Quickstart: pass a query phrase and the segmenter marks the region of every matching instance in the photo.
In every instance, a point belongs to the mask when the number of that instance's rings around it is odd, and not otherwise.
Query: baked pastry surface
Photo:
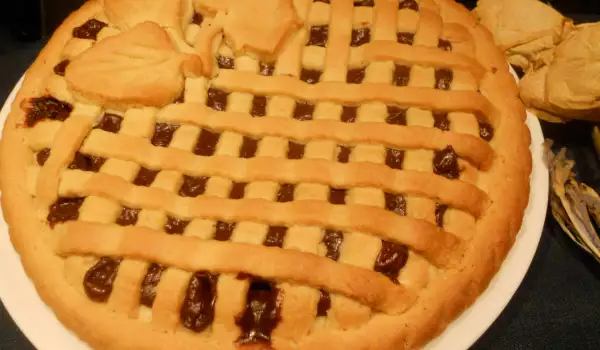
[[[3,212],[9,224],[11,239],[40,295],[66,326],[96,349],[224,349],[240,347],[286,349],[408,349],[423,346],[476,299],[499,268],[520,227],[529,192],[531,158],[524,110],[506,62],[487,31],[478,25],[467,10],[449,0],[237,0],[221,1],[209,0],[91,0],[63,23],[26,75],[3,132],[0,174]]]

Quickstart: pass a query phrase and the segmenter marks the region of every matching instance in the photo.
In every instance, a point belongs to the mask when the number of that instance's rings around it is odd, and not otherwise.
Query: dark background
[[[600,349],[600,265],[569,241],[552,217],[548,215],[541,241],[531,267],[522,284],[505,310],[492,326],[472,348],[473,350],[494,349]],[[82,0],[34,0],[8,1],[4,0],[0,12],[0,101],[4,101],[12,88],[45,43],[43,37],[59,24],[66,14],[83,2]],[[600,165],[592,147],[590,136],[591,125],[583,122],[574,122],[566,125],[543,124],[545,136],[554,139],[558,146],[569,146],[571,156],[577,161],[578,177],[600,190]],[[600,0],[550,0],[549,2],[560,11],[578,21],[600,21]],[[17,328],[0,303],[0,350],[32,350],[33,348]],[[468,6],[473,6],[476,1],[461,1]]]

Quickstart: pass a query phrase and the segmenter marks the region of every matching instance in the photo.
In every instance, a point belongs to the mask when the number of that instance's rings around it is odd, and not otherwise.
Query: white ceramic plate
[[[489,327],[500,314],[512,297],[523,279],[535,254],[541,235],[546,214],[548,195],[548,170],[542,159],[543,134],[538,119],[528,113],[527,122],[532,138],[533,171],[531,177],[531,193],[523,224],[516,241],[499,271],[487,289],[476,302],[448,327],[444,333],[426,346],[426,350],[464,350],[471,346]],[[50,309],[42,302],[24,271],[19,258],[10,241],[6,223],[0,219],[0,298],[17,325],[38,350],[84,350],[90,348],[59,323]],[[21,85],[21,80],[15,87],[0,113],[0,131],[3,126],[16,93]]]

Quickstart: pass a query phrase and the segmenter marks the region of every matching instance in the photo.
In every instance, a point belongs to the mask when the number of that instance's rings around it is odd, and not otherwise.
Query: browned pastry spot
[[[479,122],[479,134],[481,138],[489,142],[493,138],[494,132],[494,130],[491,124],[483,122]]]
[[[443,68],[444,69],[436,69],[435,72],[435,87],[436,89],[445,90],[449,90],[451,84],[453,80],[453,72],[451,69],[447,69]]]
[[[435,215],[436,219],[436,225],[441,228],[445,227],[444,226],[444,217],[445,213],[449,206],[438,203],[436,203]]]
[[[208,177],[196,177],[185,175],[183,175],[183,182],[179,190],[179,195],[185,197],[196,197],[204,193],[206,188],[206,184],[208,180]]]
[[[305,82],[309,84],[314,84],[318,83],[321,76],[322,72],[318,70],[304,69],[304,67],[301,71],[300,79]]]
[[[294,200],[294,195],[295,185],[293,184],[281,184],[279,190],[277,194],[277,202],[289,202]]]
[[[46,119],[61,121],[66,120],[70,115],[74,107],[68,103],[60,101],[53,97],[49,96],[45,96],[43,97],[32,98],[23,101],[22,107],[26,113],[25,121],[24,123],[26,127],[33,127],[40,121]]]
[[[233,69],[235,68],[234,61],[235,63],[234,58],[223,56],[221,56],[221,55],[217,57],[217,63],[219,68],[222,69]]]
[[[121,260],[116,260],[109,257],[102,257],[97,263],[86,272],[83,282],[85,292],[90,299],[96,302],[106,302],[110,296],[113,288],[113,284],[116,277]]]
[[[102,117],[98,123],[94,128],[103,130],[109,132],[114,133],[118,133],[120,129],[123,118],[120,116],[113,114],[106,113]]]
[[[384,195],[385,199],[385,209],[403,216],[407,215],[406,214],[406,201],[404,196],[393,193],[386,192]]]
[[[452,51],[452,45],[451,41],[443,39],[439,39],[438,42],[438,48],[439,48],[445,51]]]
[[[447,112],[434,112],[433,114],[432,112],[434,119],[434,127],[444,131],[449,131],[450,123]]]
[[[275,68],[274,63],[270,62],[260,62],[259,67],[259,71],[260,75],[267,76],[272,76]]]
[[[396,64],[395,67],[393,75],[393,85],[398,86],[407,86],[409,82],[410,76],[410,72],[411,68],[409,66],[401,65]]]
[[[214,316],[214,308],[216,297],[216,287],[218,276],[205,272],[195,272],[192,276],[189,282],[185,298],[180,311],[180,318],[183,326],[195,332],[201,332],[212,323]]]
[[[147,187],[151,185],[157,175],[159,171],[157,170],[151,170],[144,167],[141,167],[136,176],[133,182],[134,185]]]
[[[179,125],[170,124],[166,123],[155,123],[155,130],[151,142],[152,145],[160,147],[168,147],[172,139],[175,132],[179,127]]]
[[[415,35],[414,33],[404,32],[398,32],[397,35],[397,42],[403,44],[412,45],[414,41],[414,37]]]
[[[237,223],[233,222],[228,222],[218,221],[215,226],[215,230],[214,239],[218,241],[228,241],[230,238]]]
[[[229,93],[219,89],[213,88],[208,88],[208,97],[206,103],[206,105],[215,110],[220,111],[225,111],[227,107]]]
[[[202,14],[198,12],[194,12],[191,23],[198,25],[201,25],[204,20],[204,18]]]
[[[371,36],[370,28],[364,27],[360,28],[356,28],[352,30],[351,39],[351,46],[353,47],[357,47],[366,44],[370,42]]]
[[[53,228],[55,224],[72,220],[77,220],[79,216],[79,209],[83,203],[85,197],[59,197],[50,207],[47,219],[50,227]]]
[[[297,101],[295,107],[293,115],[293,118],[301,121],[312,120],[312,116],[314,111],[314,104],[304,101]]]
[[[290,159],[300,159],[304,156],[305,146],[304,144],[297,143],[290,141],[288,141],[288,147],[287,158]]]
[[[341,163],[348,163],[350,154],[351,152],[351,148],[346,146],[339,146],[339,150],[337,158],[337,161]]]
[[[267,344],[266,348],[270,348],[271,334],[281,319],[281,307],[283,296],[283,292],[276,288],[274,283],[259,279],[253,279],[248,290],[246,300],[246,307],[242,315],[236,317],[236,324],[240,327],[242,332],[240,336],[237,340],[238,344],[260,343]]]
[[[86,155],[79,152],[76,152],[74,157],[71,163],[69,164],[68,169],[75,169],[79,170],[86,171],[98,172],[106,160],[105,158],[98,157],[91,155]]]
[[[319,25],[317,26],[311,26],[308,41],[306,45],[309,46],[315,46],[326,47],[328,41],[328,37],[329,25]]]
[[[331,306],[331,300],[329,292],[328,292],[324,290],[320,290],[320,297],[317,306],[317,317],[323,317],[327,316],[327,313]]]
[[[187,226],[190,222],[191,221],[183,220],[174,217],[168,216],[167,221],[164,227],[166,233],[169,234],[174,234],[178,235],[183,234],[184,231]]]
[[[244,136],[242,145],[240,149],[239,157],[242,158],[251,158],[255,157],[258,146],[258,142],[259,140]]]
[[[397,279],[399,272],[406,264],[408,257],[408,248],[404,245],[386,241],[382,241],[382,248],[376,260],[374,267],[375,271],[383,274],[395,283],[399,283]]]
[[[267,100],[266,96],[254,96],[253,98],[251,110],[251,115],[256,117],[265,116],[266,114],[266,108]]]
[[[346,189],[330,188],[329,199],[328,199],[331,204],[341,205],[345,204],[345,199],[347,191]]]
[[[375,4],[374,0],[355,0],[354,2],[354,6],[360,6],[369,7],[373,7]]]
[[[386,148],[386,155],[385,164],[389,167],[393,169],[402,169],[402,165],[404,157],[404,151],[402,150],[398,150],[394,149]]]
[[[399,3],[399,9],[410,9],[415,11],[419,11],[419,7],[418,3],[414,0],[404,0]]]
[[[66,68],[70,62],[68,59],[65,59],[54,66],[54,73],[60,76],[64,76]]]
[[[145,306],[152,307],[156,296],[156,288],[158,285],[162,276],[162,274],[166,269],[166,267],[157,263],[151,263],[142,282],[140,290],[140,303]]]
[[[277,247],[281,248],[283,246],[283,242],[288,229],[283,226],[270,226],[264,241],[263,245],[271,247]]]
[[[90,19],[82,25],[73,29],[72,34],[74,38],[97,40],[97,34],[105,27],[107,27],[107,24],[103,22],[96,19]]]
[[[362,67],[362,68],[351,69],[347,71],[346,81],[347,83],[356,84],[360,84],[364,80],[366,67]]]
[[[434,173],[439,175],[444,176],[450,179],[455,179],[459,177],[458,157],[452,146],[448,145],[442,150],[434,152]]]
[[[230,193],[229,194],[229,198],[234,199],[240,199],[244,197],[245,193],[245,189],[247,185],[247,183],[239,182],[234,182],[231,187]]]
[[[221,134],[217,132],[213,132],[206,129],[202,129],[196,145],[194,151],[196,155],[206,156],[210,156],[214,154],[216,146],[220,138]]]
[[[122,207],[121,210],[120,214],[116,221],[116,224],[122,226],[129,226],[134,225],[137,223],[138,217],[140,210],[141,209],[137,208]]]
[[[49,149],[51,148],[45,148],[43,149],[37,153],[36,158],[38,165],[43,166],[47,160],[50,155],[51,150]]]
[[[350,123],[354,123],[356,121],[357,113],[357,106],[343,106],[342,110],[341,119],[342,122]]]
[[[406,125],[406,109],[394,106],[387,106],[387,110],[388,114],[386,120],[387,124],[400,125]]]

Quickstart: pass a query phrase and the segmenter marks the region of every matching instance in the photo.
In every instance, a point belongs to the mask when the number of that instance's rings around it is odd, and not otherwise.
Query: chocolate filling
[[[73,37],[83,39],[87,39],[96,40],[99,32],[105,27],[107,27],[107,24],[96,19],[90,19],[81,26],[74,28],[72,33]]]
[[[98,172],[104,163],[106,159],[104,158],[89,155],[85,155],[79,152],[76,152],[72,161],[69,165],[67,169],[75,169],[79,170],[86,171]]]
[[[327,313],[331,306],[331,300],[329,292],[322,290],[320,290],[320,297],[317,306],[317,317],[323,317],[327,316]]]
[[[275,68],[274,63],[270,63],[260,62],[259,67],[259,71],[260,75],[267,76],[272,76]]]
[[[404,151],[402,150],[391,149],[387,148],[386,151],[386,158],[385,162],[387,166],[393,169],[402,169],[402,165],[404,157]]]
[[[274,283],[259,279],[254,279],[250,284],[246,299],[246,307],[242,315],[236,317],[236,323],[241,329],[242,333],[237,340],[238,344],[259,343],[263,343],[270,344],[272,331],[274,330],[281,319],[281,306],[283,297],[283,293],[276,287]]]
[[[406,125],[406,109],[404,109],[394,106],[387,106],[387,110],[388,114],[386,120],[387,124],[400,125]]]
[[[64,76],[66,68],[70,62],[68,59],[60,62],[54,67],[54,73],[60,76]]]
[[[419,7],[418,3],[414,0],[405,0],[399,3],[399,9],[410,9],[415,11],[419,11]]]
[[[183,175],[183,182],[179,190],[179,195],[185,197],[196,197],[204,193],[206,188],[206,184],[208,180],[208,177],[196,177],[185,175]]]
[[[304,144],[297,143],[290,141],[288,141],[288,149],[287,158],[290,159],[300,159],[304,156],[305,146]]]
[[[403,32],[398,32],[397,35],[397,42],[402,44],[413,45],[415,33]]]
[[[411,68],[409,66],[399,65],[396,64],[395,67],[393,75],[393,85],[398,86],[407,86],[409,82]]]
[[[113,133],[117,133],[120,129],[123,118],[117,115],[107,113],[103,115],[103,116],[98,123],[94,128],[103,130],[109,132]]]
[[[382,248],[376,260],[374,267],[375,271],[383,274],[395,283],[399,283],[397,279],[399,272],[406,264],[408,257],[408,250],[406,246],[399,244],[386,241],[382,241]]]
[[[167,216],[167,221],[164,227],[166,233],[168,234],[172,234],[179,235],[183,234],[185,229],[190,222],[191,221],[181,220],[179,219],[171,216]]]
[[[396,213],[402,216],[406,216],[406,201],[404,197],[400,195],[386,192],[384,195],[385,197],[385,209],[389,211]]]
[[[242,158],[251,158],[255,157],[258,145],[258,140],[250,138],[251,137],[244,136],[242,145],[240,149],[239,157]]]
[[[167,147],[170,143],[176,130],[180,127],[178,125],[163,123],[156,123],[155,126],[155,131],[151,140],[151,144],[158,147]]]
[[[207,272],[195,272],[192,276],[188,285],[186,295],[180,313],[180,319],[184,327],[196,332],[200,332],[207,328],[212,322],[214,318],[214,309],[216,298],[216,286],[218,277]]]
[[[448,114],[445,112],[435,112],[433,113],[434,121],[434,127],[444,131],[448,131],[450,128],[450,121],[448,118]]]
[[[434,173],[439,175],[444,176],[450,179],[455,179],[459,177],[458,157],[454,150],[452,146],[449,145],[442,150],[434,152]]]
[[[37,153],[36,158],[38,165],[43,166],[49,157],[51,152],[50,148],[45,148],[43,149]]]
[[[349,123],[353,123],[356,121],[357,113],[357,106],[343,106],[341,117],[341,121],[344,122]]]
[[[79,216],[79,209],[83,203],[85,197],[59,197],[50,207],[47,219],[50,227],[53,228],[56,223],[64,222],[72,220],[77,220]]]
[[[254,96],[253,98],[251,110],[251,115],[256,117],[265,116],[266,114],[266,108],[267,100],[266,96]]]
[[[436,225],[441,228],[444,227],[444,216],[448,207],[447,205],[439,204],[441,203],[436,203],[435,215],[436,219]]]
[[[90,299],[96,302],[106,302],[110,296],[113,288],[113,284],[116,277],[121,260],[116,260],[109,257],[102,257],[97,263],[86,272],[83,282],[85,292]]]
[[[326,257],[335,261],[339,260],[340,252],[340,248],[343,242],[343,233],[340,231],[326,229],[324,231],[324,235],[321,242],[325,245],[326,249]],[[317,307],[317,316],[321,317],[323,316],[327,316],[327,313],[331,306],[330,293],[324,290],[320,290],[320,298]]]
[[[346,189],[330,188],[329,199],[329,203],[339,205],[345,204],[345,199],[347,191]]]
[[[195,155],[206,156],[211,156],[214,154],[216,146],[220,138],[221,134],[217,132],[213,132],[206,129],[202,129],[196,145],[194,151]]]
[[[53,97],[49,96],[42,97],[29,99],[25,109],[26,113],[25,121],[24,123],[26,127],[33,127],[40,121],[46,119],[61,121],[66,120],[70,115],[73,109],[73,106],[65,102],[60,101]]]
[[[235,221],[233,223],[218,221],[215,226],[215,232],[214,239],[218,241],[228,241],[230,238],[236,225]]]
[[[134,225],[137,223],[138,217],[140,210],[141,209],[137,208],[122,207],[121,210],[120,214],[115,223],[121,226],[129,226]]]
[[[277,195],[277,202],[288,202],[293,201],[294,197],[295,184],[281,184]]]
[[[281,248],[283,246],[283,242],[288,229],[283,226],[270,226],[264,241],[263,245],[270,247],[277,247]]]
[[[354,6],[372,7],[376,4],[375,3],[374,0],[355,0],[354,2]]]
[[[192,23],[197,25],[201,25],[204,19],[203,15],[197,12],[195,12],[192,18]]]
[[[306,69],[303,68],[301,71],[300,79],[305,82],[309,84],[314,84],[318,83],[321,76],[322,72],[318,70]]]
[[[349,157],[351,152],[351,148],[349,147],[343,146],[339,146],[339,150],[337,158],[337,161],[341,163],[348,163],[349,161]]]
[[[366,66],[361,68],[351,69],[347,71],[346,82],[349,83],[354,84],[358,84],[362,83],[365,77]]]
[[[151,185],[157,175],[159,171],[151,170],[144,167],[141,167],[136,176],[133,182],[134,185],[147,187]]]
[[[243,198],[245,194],[245,190],[247,183],[234,182],[231,187],[229,195],[230,200],[231,199],[239,199]]]
[[[162,276],[162,274],[167,268],[157,263],[151,263],[142,282],[140,290],[140,303],[145,306],[152,307],[156,296],[156,288],[158,285]]]
[[[439,39],[438,44],[438,48],[443,50],[446,51],[452,51],[452,43],[448,40],[443,39]]]
[[[206,105],[211,108],[218,111],[225,111],[227,107],[229,93],[219,89],[213,88],[209,88],[208,91]]]
[[[306,45],[309,46],[315,46],[326,47],[328,41],[328,37],[329,25],[320,25],[318,26],[312,26],[310,29],[309,37],[308,41]]]
[[[234,59],[230,57],[222,56],[218,56],[217,59],[217,63],[219,68],[222,69],[234,69]]]
[[[313,104],[309,102],[303,102],[297,101],[295,107],[293,115],[293,118],[301,121],[312,120],[312,116],[314,111],[314,104]]]
[[[479,134],[481,138],[488,142],[492,139],[494,134],[494,130],[491,124],[482,122],[479,122]]]
[[[356,47],[369,43],[371,38],[370,28],[364,27],[362,28],[357,28],[352,30],[351,39],[351,43],[350,43],[352,47]]]
[[[449,90],[450,88],[450,84],[452,83],[453,79],[453,71],[449,69],[436,69],[435,72],[435,77],[436,81],[435,86],[436,89],[445,90]]]

